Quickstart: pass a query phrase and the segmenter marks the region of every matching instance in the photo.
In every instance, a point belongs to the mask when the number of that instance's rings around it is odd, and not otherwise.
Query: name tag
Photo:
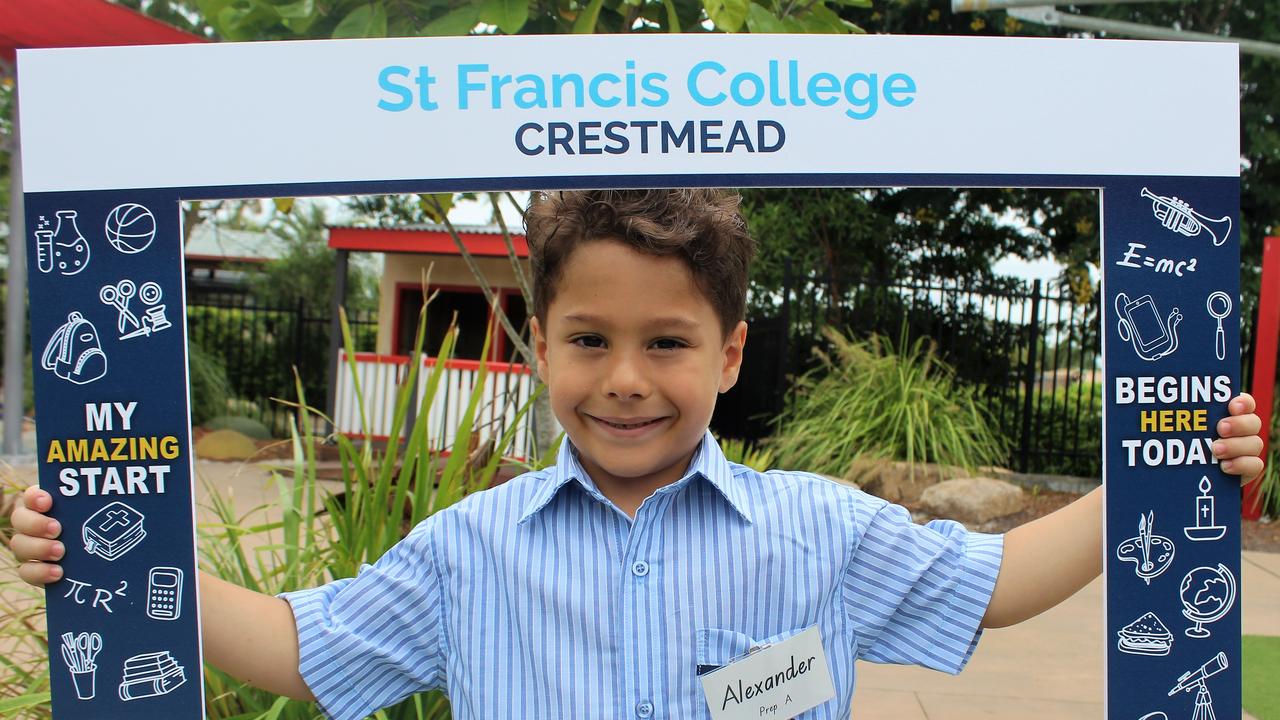
[[[815,625],[786,640],[755,650],[728,665],[700,677],[713,720],[742,720],[748,718],[792,718],[835,697],[835,693],[818,629]]]

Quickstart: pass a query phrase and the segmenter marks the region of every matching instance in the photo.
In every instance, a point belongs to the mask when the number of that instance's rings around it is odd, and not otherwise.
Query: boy
[[[707,429],[716,396],[736,383],[746,337],[744,307],[751,242],[733,196],[707,190],[566,192],[534,197],[526,220],[535,280],[534,336],[539,373],[549,387],[552,407],[568,437],[553,468],[526,474],[433,516],[358,577],[273,599],[203,575],[200,580],[206,660],[255,685],[296,698],[317,699],[331,718],[358,718],[428,687],[446,688],[457,718],[708,717],[709,704],[725,708],[731,697],[704,697],[698,674],[733,663],[755,647],[787,642],[816,625],[836,695],[804,717],[848,718],[857,659],[917,664],[957,673],[969,658],[982,629],[1018,623],[1066,599],[1101,571],[1101,490],[1060,511],[1002,536],[973,534],[950,520],[915,526],[903,508],[801,472],[757,472],[727,463]],[[58,523],[42,515],[52,506],[49,494],[30,488],[13,517],[21,576],[35,585],[59,579]],[[1225,471],[1251,478],[1261,472],[1259,426],[1251,397],[1234,398],[1214,449]]]

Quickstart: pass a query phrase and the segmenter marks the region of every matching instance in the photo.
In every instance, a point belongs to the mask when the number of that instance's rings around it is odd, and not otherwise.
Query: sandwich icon
[[[1171,633],[1159,618],[1153,612],[1147,612],[1118,631],[1117,648],[1122,652],[1130,654],[1156,656],[1164,656],[1170,653],[1173,638]]]

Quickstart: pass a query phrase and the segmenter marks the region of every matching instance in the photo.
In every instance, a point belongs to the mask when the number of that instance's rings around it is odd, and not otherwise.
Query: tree
[[[1252,55],[1241,55],[1241,183],[1242,317],[1253,317],[1258,288],[1262,238],[1280,232],[1280,82],[1280,60]],[[1150,2],[1087,6],[1082,13],[1161,27],[1280,43],[1280,0],[1192,0],[1178,3]],[[874,12],[857,16],[868,32],[962,35],[1080,36],[1087,34],[1064,29],[1024,24],[1001,11],[955,14],[943,0],[908,0],[876,6]],[[1078,233],[1097,221],[1097,212],[1079,197],[1068,197],[1043,226],[1054,256],[1069,269],[1064,281],[1077,288],[1084,268],[1098,265],[1096,231]],[[1196,100],[1180,92],[1177,78],[1152,77],[1153,82],[1170,82],[1171,113],[1179,102]],[[1027,192],[1026,215],[1047,210],[1037,198],[1041,193]]]
[[[322,204],[314,202],[298,202],[293,205],[288,213],[277,213],[264,229],[282,241],[286,252],[279,258],[268,262],[250,282],[250,293],[262,304],[280,307],[291,307],[301,299],[312,312],[327,311],[332,301],[335,289],[336,252],[328,246],[326,211]],[[377,281],[357,263],[348,266],[347,305],[349,310],[371,310],[376,308]]]
[[[870,7],[870,0],[629,0],[421,0],[414,2],[403,0],[166,0],[149,4],[146,12],[181,17],[185,24],[207,27],[217,37],[228,40],[281,40],[307,38],[358,38],[461,35],[477,32],[510,34],[605,33],[640,31],[721,31],[838,33],[861,32],[852,21],[842,18],[835,7]]]

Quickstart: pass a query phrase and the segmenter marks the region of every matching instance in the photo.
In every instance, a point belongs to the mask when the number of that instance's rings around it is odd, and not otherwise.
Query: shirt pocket
[[[697,662],[697,674],[702,675],[716,670],[757,650],[787,639],[801,632],[806,628],[793,629],[756,640],[747,634],[731,630],[715,628],[698,629],[696,634],[697,642],[696,658]]]

